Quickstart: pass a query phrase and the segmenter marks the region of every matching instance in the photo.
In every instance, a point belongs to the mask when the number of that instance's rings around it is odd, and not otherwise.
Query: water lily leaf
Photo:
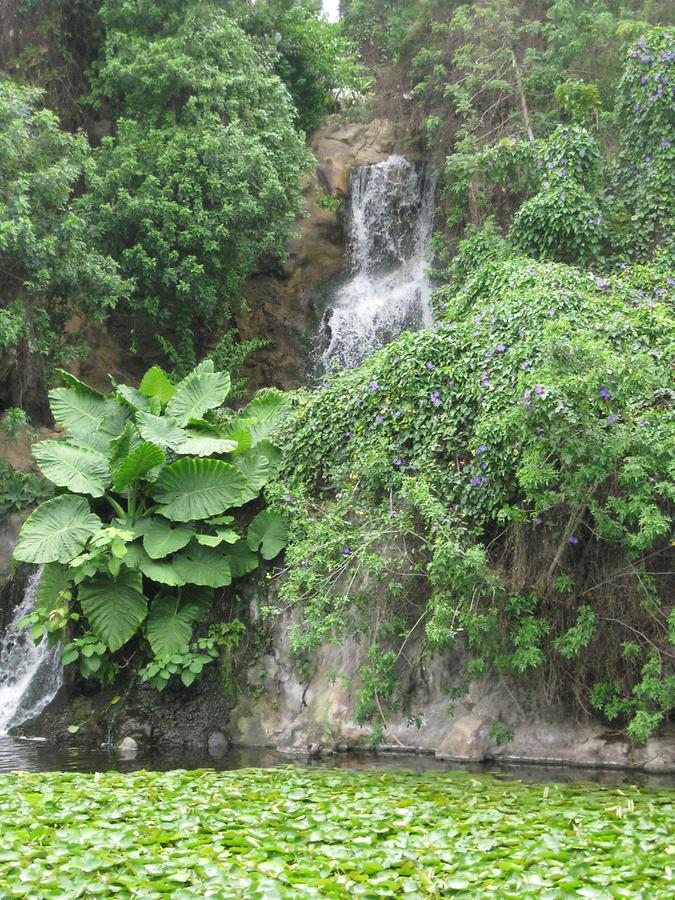
[[[45,440],[35,445],[32,453],[43,474],[54,483],[75,493],[87,494],[93,497],[101,497],[110,482],[110,475],[107,462],[104,456],[96,452],[61,441]]]
[[[183,379],[176,387],[176,392],[167,405],[167,413],[176,419],[180,425],[186,425],[190,419],[200,419],[204,413],[221,405],[230,391],[230,376],[226,372],[215,372],[212,360],[205,360]]]
[[[99,531],[102,525],[101,520],[90,512],[88,504],[84,498],[71,495],[64,495],[49,500],[37,507],[26,520],[21,530],[14,552],[14,558],[20,561],[32,563],[69,562],[82,551],[88,539]]]
[[[152,496],[162,505],[161,514],[175,521],[183,522],[202,519],[219,514],[236,502],[246,486],[245,480],[241,473],[231,465],[220,460],[183,458],[165,467],[152,487]]]

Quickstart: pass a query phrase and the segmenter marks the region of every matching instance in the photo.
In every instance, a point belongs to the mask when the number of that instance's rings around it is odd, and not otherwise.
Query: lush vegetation
[[[121,895],[149,897],[411,897],[595,897],[666,898],[672,896],[672,791],[606,788],[590,785],[532,785],[458,773],[422,775],[404,772],[273,769],[216,773],[212,771],[81,775],[70,773],[2,775],[0,781],[2,834],[0,887],[6,897],[66,898]]]
[[[148,643],[151,659],[140,675],[161,690],[175,674],[188,686],[217,655],[216,646],[230,637],[233,630],[218,623],[192,643],[194,624],[207,620],[215,592],[258,567],[258,549],[265,560],[276,557],[286,542],[284,519],[267,510],[243,517],[238,511],[254,501],[274,472],[278,452],[268,437],[286,400],[278,391],[261,392],[238,416],[222,408],[230,387],[230,378],[206,360],[174,387],[160,367],[150,368],[137,389],[119,383],[107,397],[62,371],[67,387],[52,390],[50,397],[54,417],[67,431],[67,440],[45,440],[34,446],[34,456],[44,476],[62,491],[36,508],[23,525],[15,551],[16,560],[44,565],[38,590],[36,610],[28,618],[34,639],[65,640],[64,663],[79,661],[81,674],[104,683],[115,680],[125,648],[137,635]],[[239,528],[248,519],[246,535]]]
[[[546,700],[602,713],[635,740],[646,740],[675,710],[675,628],[670,565],[675,431],[670,380],[674,349],[672,229],[667,233],[672,197],[672,147],[664,124],[672,118],[669,91],[655,92],[673,67],[673,35],[665,29],[649,29],[628,48],[625,71],[616,89],[616,108],[623,131],[617,154],[606,159],[593,133],[579,125],[559,125],[544,138],[483,143],[479,153],[450,156],[445,177],[458,209],[488,207],[496,189],[506,198],[500,213],[467,230],[457,249],[455,219],[437,238],[439,287],[434,295],[435,328],[403,336],[355,370],[335,376],[324,391],[299,394],[281,440],[287,451],[284,477],[294,521],[280,603],[299,604],[306,611],[291,644],[305,663],[320,642],[348,632],[362,635],[372,644],[362,673],[358,716],[382,728],[389,711],[405,706],[407,678],[427,656],[460,640],[470,654],[465,673],[447,691],[460,697],[472,676],[497,671],[517,681],[538,672]],[[374,613],[372,580],[379,585]]]

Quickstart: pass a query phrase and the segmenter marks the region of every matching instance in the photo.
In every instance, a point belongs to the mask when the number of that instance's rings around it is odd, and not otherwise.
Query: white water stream
[[[348,249],[351,276],[337,288],[328,305],[323,324],[322,363],[326,371],[338,366],[350,368],[406,330],[431,325],[430,293],[431,285],[426,274],[428,262],[426,257],[433,229],[435,180],[423,167],[416,166],[401,156],[394,155],[380,163],[353,169],[350,179]]]
[[[13,612],[13,616],[6,629],[0,636],[0,735],[7,734],[10,728],[38,715],[53,698],[62,682],[61,646],[49,647],[45,638],[39,645],[34,644],[29,629],[19,627],[20,620],[35,609],[37,591],[42,570],[38,568],[29,577],[23,598]]]

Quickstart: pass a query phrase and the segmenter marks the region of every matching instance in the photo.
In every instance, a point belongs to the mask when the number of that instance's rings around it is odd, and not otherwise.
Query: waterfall
[[[352,367],[407,329],[414,329],[431,325],[430,293],[431,286],[426,274],[426,254],[433,230],[435,179],[423,167],[417,166],[400,156],[395,155],[378,164],[358,167],[351,172],[348,247],[350,270],[348,279],[338,286],[329,302],[322,329],[322,365],[327,370],[335,366]]]
[[[0,638],[0,735],[7,734],[10,727],[19,724],[38,715],[54,697],[62,682],[62,667],[60,659],[60,646],[50,647],[45,637],[37,646],[32,640],[29,629],[20,627],[19,623],[24,616],[34,611],[42,567],[30,574],[22,600],[16,607],[4,633]]]

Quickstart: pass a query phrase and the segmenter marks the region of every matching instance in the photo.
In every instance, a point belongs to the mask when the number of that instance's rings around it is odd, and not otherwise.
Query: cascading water
[[[422,167],[416,166],[401,156],[395,155],[378,164],[358,167],[352,171],[350,179],[350,226],[349,239],[350,277],[335,290],[324,318],[321,361],[326,371],[338,366],[351,368],[406,329],[413,329],[431,325],[430,293],[431,285],[426,274],[426,254],[433,230],[435,179]]]
[[[24,595],[14,611],[13,616],[0,640],[0,735],[7,734],[10,727],[20,724],[38,715],[54,697],[62,682],[62,667],[60,659],[60,646],[49,647],[45,638],[39,645],[34,644],[29,630],[18,626],[21,619],[35,609],[37,591],[42,571],[39,567],[28,579]]]

